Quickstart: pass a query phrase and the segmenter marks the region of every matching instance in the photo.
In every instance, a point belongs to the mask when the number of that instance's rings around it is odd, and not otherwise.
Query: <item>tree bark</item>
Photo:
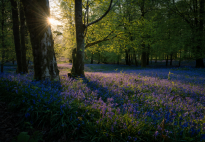
[[[203,34],[204,30],[203,32],[204,28],[204,17],[205,11],[204,13],[205,9],[204,11],[204,5],[205,1],[204,0],[200,0],[199,15],[199,29],[198,33],[199,31],[199,37],[201,38],[197,39],[200,41],[198,42],[199,44],[197,47],[197,53],[200,54],[198,58],[196,60],[196,68],[204,68],[203,57],[203,50],[204,46],[203,42],[204,32]]]
[[[76,48],[74,48],[72,52],[72,65],[71,74],[75,72],[75,68],[74,68],[76,65],[75,66],[76,62]]]
[[[168,66],[168,55],[164,57],[166,57],[166,66]]]
[[[147,63],[147,58],[145,48],[145,44],[142,44],[142,49],[141,62],[141,67],[146,67]]]
[[[131,54],[128,53],[128,63],[130,67],[131,64]]]
[[[157,55],[156,53],[155,59],[155,63],[157,63]]]
[[[20,73],[22,73],[22,67],[21,52],[20,38],[19,34],[20,36],[19,27],[19,22],[18,15],[17,2],[13,0],[10,0],[12,8],[12,12],[13,26],[13,32],[14,38],[15,48],[17,63],[17,71],[15,72]]]
[[[34,79],[37,80],[46,80],[44,79],[59,81],[59,72],[54,51],[54,43],[51,30],[51,26],[48,23],[48,22],[47,18],[50,17],[49,0],[21,0],[23,4],[25,12],[26,20],[29,32],[30,32],[30,36],[32,47],[33,56],[34,68]]]
[[[2,6],[1,17],[2,15],[1,19],[1,23],[2,37],[1,36],[2,42],[1,40],[2,48],[2,53],[1,68],[1,73],[5,72],[4,71],[4,67],[3,69],[4,65],[5,52],[4,47],[5,49],[5,45],[4,41],[5,43],[4,38],[4,23],[5,9],[5,5],[4,0],[2,0]]]
[[[99,51],[98,63],[99,65],[100,63],[100,57],[101,55]]]
[[[117,63],[119,66],[120,55],[118,53],[117,58]]]
[[[76,60],[74,65],[73,63],[72,69],[72,73],[71,71],[72,76],[85,76],[84,73],[84,48],[85,50],[84,41],[84,37],[85,25],[83,24],[82,17],[82,0],[75,0],[75,18],[76,34],[76,41],[77,45],[76,52]]]
[[[179,58],[179,68],[181,64],[181,51],[180,49]]]
[[[149,65],[149,54],[150,50],[149,52],[150,48],[150,45],[148,43],[147,51],[147,55],[146,53],[147,59],[147,65]]]
[[[24,73],[28,73],[28,67],[26,61],[26,53],[25,38],[25,18],[24,11],[22,3],[20,3],[20,21],[21,25],[20,29],[21,35],[21,49],[22,57],[21,55],[22,59],[22,72]]]
[[[172,63],[173,57],[172,59],[173,55],[172,53],[170,56],[170,65],[172,65]]]
[[[129,65],[128,52],[129,51],[125,50],[125,57],[126,65]]]
[[[91,64],[93,64],[93,53],[91,53]]]

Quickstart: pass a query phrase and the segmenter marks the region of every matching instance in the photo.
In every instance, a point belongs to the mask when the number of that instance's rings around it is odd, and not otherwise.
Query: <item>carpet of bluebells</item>
[[[56,133],[84,141],[123,141],[127,142],[154,141],[205,141],[205,86],[205,69],[176,68],[174,69],[148,69],[130,70],[118,72],[86,72],[84,77],[80,77],[73,79],[66,76],[61,76],[60,82],[38,81],[32,80],[33,74],[20,75],[14,74],[0,74],[0,91],[4,93],[13,92],[6,96],[2,99],[7,100],[12,100],[9,104],[12,110],[21,110],[25,115],[25,120],[31,123],[42,127],[51,126],[49,134]]]

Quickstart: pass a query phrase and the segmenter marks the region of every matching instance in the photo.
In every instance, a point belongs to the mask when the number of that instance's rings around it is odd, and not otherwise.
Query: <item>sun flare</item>
[[[60,25],[61,23],[57,20],[56,20],[53,18],[48,18],[48,23],[52,25]]]

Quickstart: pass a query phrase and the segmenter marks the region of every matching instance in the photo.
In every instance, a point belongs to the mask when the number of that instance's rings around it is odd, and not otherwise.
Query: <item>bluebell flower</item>
[[[30,113],[26,113],[25,116],[26,118],[30,116]]]

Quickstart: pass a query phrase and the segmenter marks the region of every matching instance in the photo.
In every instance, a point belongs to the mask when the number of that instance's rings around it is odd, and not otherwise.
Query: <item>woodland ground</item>
[[[204,93],[205,83],[205,70],[201,69],[194,71],[194,61],[182,61],[180,68],[177,69],[178,61],[173,61],[173,66],[168,65],[166,68],[165,61],[158,61],[158,63],[154,63],[150,64],[147,68],[143,68],[134,66],[121,65],[111,64],[85,64],[85,73],[88,78],[89,82],[93,82],[90,87],[93,91],[98,87],[103,89],[99,91],[111,90],[109,89],[110,85],[112,90],[119,89],[123,92],[122,88],[126,93],[124,94],[133,94],[133,92],[127,92],[127,87],[133,90],[133,87],[130,88],[129,82],[133,81],[131,79],[126,82],[123,89],[122,83],[120,88],[115,88],[115,82],[111,82],[106,86],[102,81],[101,77],[104,76],[107,80],[107,78],[111,78],[115,80],[114,76],[122,75],[124,80],[134,77],[139,77],[135,79],[143,86],[137,90],[141,90],[142,93],[151,92],[159,93],[154,91],[152,92],[150,86],[149,82],[153,81],[156,83],[162,81],[162,84],[158,83],[160,85],[172,83],[171,84],[177,80],[180,85],[181,83],[181,89],[177,90],[169,90],[175,93],[180,92],[185,95],[188,94],[183,92],[187,92],[192,91],[194,92],[197,89]],[[33,130],[27,127],[22,128],[18,124],[26,115],[22,112],[14,112],[9,110],[9,107],[6,101],[0,101],[0,142],[9,142],[13,137],[17,135],[22,131],[26,131],[32,134]],[[66,76],[67,73],[70,72],[72,65],[71,63],[61,63],[62,64],[58,64],[61,76]],[[16,64],[8,63],[5,66],[5,72],[13,74],[16,68]],[[58,142],[68,140],[64,135],[57,140],[51,140]],[[105,91],[101,97],[105,103],[108,97],[105,97],[106,92]],[[128,136],[127,141],[134,141],[137,137],[133,137]],[[204,102],[198,101],[198,104],[195,105],[199,107],[200,105],[205,106]],[[116,98],[118,104],[121,104],[119,98]],[[30,66],[28,71],[32,72],[32,66]],[[163,87],[157,86],[159,87],[154,87],[160,89],[163,91]],[[45,134],[49,126],[45,130],[41,130],[41,132],[45,131]],[[204,94],[197,93],[203,96],[202,98],[203,101]],[[204,113],[204,109],[198,108],[199,109]],[[190,86],[197,88],[189,89]],[[121,111],[125,107],[129,106],[122,106]],[[147,99],[145,98],[139,101],[144,101]],[[97,125],[101,119],[96,121]],[[187,89],[185,85],[190,85]],[[181,127],[185,127],[183,122]],[[154,134],[159,131],[155,130]],[[163,100],[159,102],[163,104]],[[164,140],[168,140],[167,136]],[[121,97],[125,100],[127,98]],[[178,105],[181,105],[176,103],[176,107]],[[127,75],[131,73],[131,76]],[[157,78],[159,80],[153,80]],[[141,138],[138,136],[138,140]],[[191,102],[189,105],[192,106]],[[79,87],[77,83],[77,88]],[[124,121],[120,119],[119,121]],[[134,135],[133,133],[129,135]],[[54,135],[53,137],[58,137]],[[118,83],[117,86],[120,86]],[[173,139],[168,141],[172,141],[174,138]],[[148,89],[146,92],[146,88]],[[5,95],[0,93],[1,95]],[[147,101],[151,99],[149,98]]]

